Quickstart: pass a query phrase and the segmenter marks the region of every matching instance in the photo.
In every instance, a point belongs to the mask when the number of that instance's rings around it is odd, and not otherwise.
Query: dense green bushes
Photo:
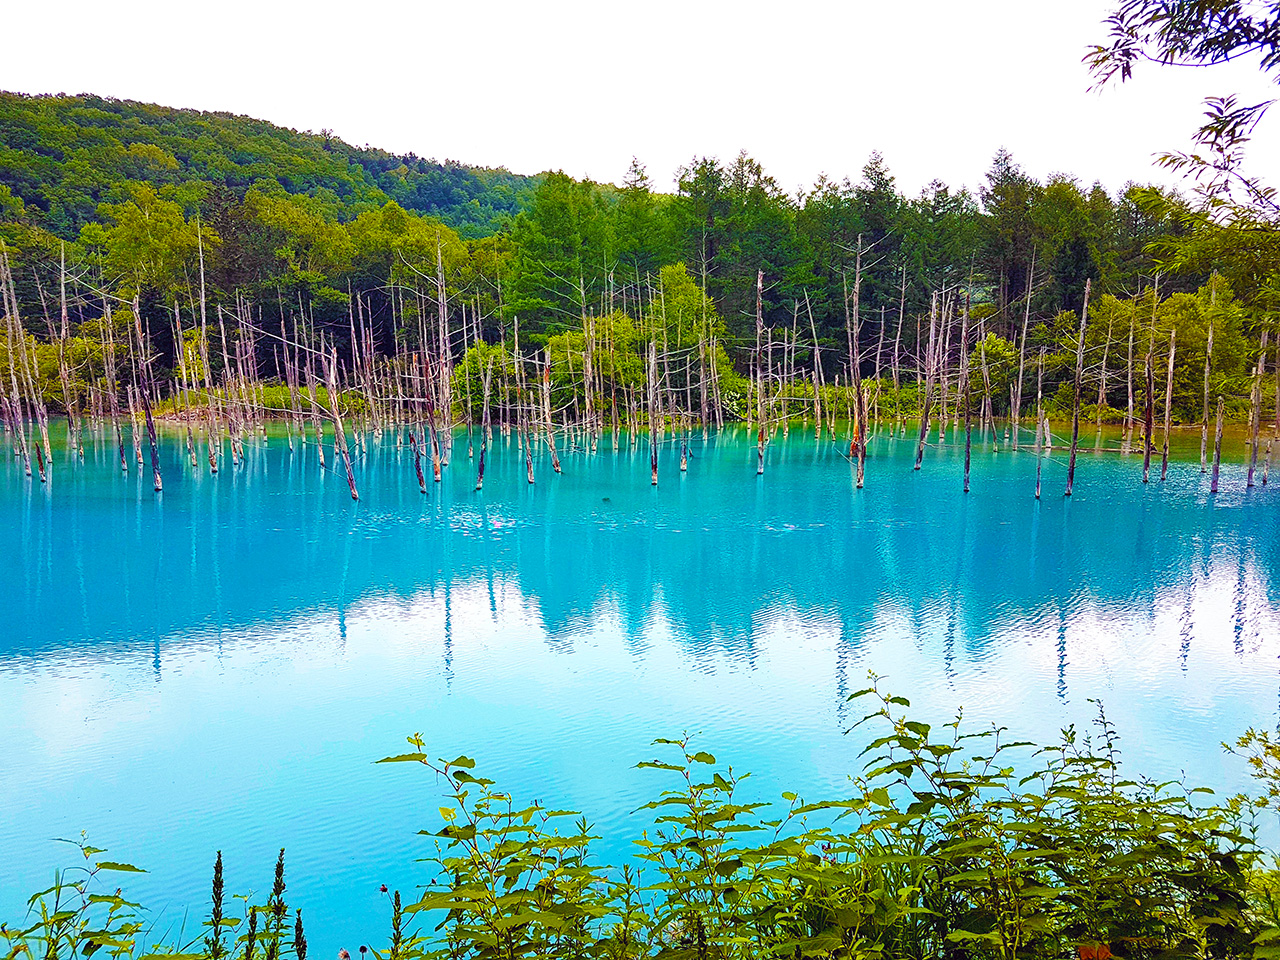
[[[1276,795],[1277,746],[1252,731],[1239,745],[1270,790],[1261,800],[1214,801],[1207,790],[1124,777],[1116,732],[1101,711],[1090,737],[1068,728],[1059,743],[1043,748],[1009,740],[1004,729],[972,730],[958,718],[937,730],[906,717],[907,701],[869,689],[853,696],[871,700],[874,710],[857,727],[874,735],[865,772],[852,780],[850,798],[810,803],[788,792],[779,808],[743,799],[743,779],[688,738],[657,741],[666,757],[639,764],[666,777],[669,786],[649,805],[654,825],[637,840],[637,864],[615,869],[593,861],[591,827],[574,813],[518,804],[465,758],[433,761],[420,734],[409,738],[412,751],[383,761],[422,764],[449,785],[429,862],[435,869],[422,893],[392,896],[391,935],[378,960],[476,957],[850,958],[1181,957],[1273,957],[1280,953],[1280,879],[1254,839],[1252,820]],[[55,959],[104,950],[119,958],[144,952],[139,910],[120,896],[94,893],[104,871],[134,869],[97,859],[103,852],[83,844],[83,873],[33,897],[27,926],[4,930],[9,954]],[[271,898],[236,919],[224,917],[220,858],[214,879],[214,909],[203,936],[155,951],[208,958],[307,955],[300,913],[285,905],[282,853]]]

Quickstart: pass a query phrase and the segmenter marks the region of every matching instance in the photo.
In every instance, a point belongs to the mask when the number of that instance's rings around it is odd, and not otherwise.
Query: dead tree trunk
[[[762,355],[761,346],[763,331],[762,301],[763,271],[759,270],[757,277],[756,320],[756,344],[754,364],[755,368],[757,421],[757,440],[758,464],[757,475],[762,475],[764,471],[764,453],[766,438],[763,402],[763,384],[761,368]]]
[[[1150,346],[1144,361],[1145,387],[1144,417],[1143,426],[1143,483],[1149,482],[1150,463],[1153,450],[1153,420],[1154,398],[1153,360]]]
[[[546,439],[551,459],[553,470],[557,474],[561,473],[561,466],[555,443],[551,399],[551,380],[550,376],[551,362],[551,354],[548,346],[545,350],[545,363],[542,380],[543,407],[545,423]],[[588,407],[588,419],[590,415]],[[587,430],[591,429],[588,424]]]
[[[493,363],[491,357],[484,377],[482,387],[483,396],[482,403],[482,419],[481,442],[476,489],[478,491],[482,489],[484,481],[485,463],[488,443],[490,435],[490,391]]]
[[[970,383],[970,364],[968,344],[969,332],[970,298],[967,290],[962,317],[960,351],[960,368],[959,401],[963,406],[963,415],[965,434],[965,446],[963,491],[968,494],[970,487],[971,452],[972,429]]]
[[[152,389],[150,370],[150,363],[141,323],[139,298],[135,296],[133,306],[136,340],[142,375],[142,383],[140,393],[149,441],[154,488],[155,492],[161,492],[163,485],[159,459],[157,435],[150,400]]]
[[[1036,429],[1035,449],[1036,461],[1036,481],[1035,496],[1038,501],[1041,495],[1041,485],[1043,458],[1041,454],[1041,444],[1043,440],[1047,447],[1049,428],[1047,417],[1044,413],[1042,400],[1043,392],[1043,373],[1046,348],[1042,347],[1039,356],[1037,376]]]
[[[329,405],[335,432],[335,442],[343,462],[352,500],[360,500],[357,489],[340,412],[337,376],[337,359],[336,350],[332,350],[330,355],[327,381]]]
[[[1081,399],[1084,364],[1085,336],[1088,314],[1088,303],[1092,281],[1087,279],[1085,288],[1078,342],[1074,382],[1073,399],[1072,435],[1069,456],[1067,482],[1065,492],[1066,497],[1072,495],[1078,449]]]
[[[860,368],[860,349],[859,345],[860,323],[860,303],[862,240],[859,234],[855,264],[855,280],[851,307],[846,290],[845,306],[846,320],[850,343],[850,360],[855,402],[855,421],[851,453],[857,456],[856,476],[856,488],[861,489],[864,484],[865,457],[866,453],[867,413]]]
[[[658,413],[657,409],[658,375],[656,340],[651,339],[650,344],[648,370],[648,398],[650,429],[650,449],[651,485],[656,486],[658,482]]]
[[[918,471],[921,467],[925,443],[928,435],[930,410],[932,399],[933,356],[936,338],[937,304],[937,295],[935,291],[931,301],[929,335],[928,345],[924,358],[924,393],[922,398],[920,431],[914,467]]]
[[[1221,445],[1223,430],[1224,400],[1220,395],[1217,404],[1217,410],[1214,447],[1210,493],[1218,493],[1219,480]]]
[[[1211,288],[1210,316],[1208,326],[1204,372],[1203,391],[1203,406],[1201,448],[1200,455],[1202,474],[1206,469],[1206,461],[1208,433],[1210,382],[1214,333],[1214,319],[1213,312],[1216,305],[1216,273]]]
[[[1034,247],[1029,272],[1024,317],[1019,345],[1019,360],[1017,380],[1012,401],[1013,408],[1011,413],[1013,437],[1012,442],[1013,450],[1018,451],[1021,414],[1022,396],[1025,366],[1025,351],[1029,325],[1032,292],[1034,288],[1034,276],[1036,251]]]
[[[1171,329],[1167,369],[1166,394],[1165,398],[1163,439],[1161,473],[1161,482],[1167,479],[1171,425],[1171,413],[1173,394],[1175,349],[1176,343],[1176,331]]]
[[[1269,331],[1263,331],[1261,339],[1260,351],[1251,394],[1251,412],[1250,425],[1251,429],[1250,446],[1250,460],[1247,477],[1247,487],[1252,487],[1254,483],[1254,475],[1258,459],[1258,442],[1262,415],[1261,404],[1262,379],[1265,373],[1265,360]]]
[[[1134,422],[1134,404],[1133,355],[1136,326],[1136,307],[1130,317],[1126,371],[1127,401],[1124,437],[1122,441],[1122,451],[1127,455],[1131,448],[1132,437]]]

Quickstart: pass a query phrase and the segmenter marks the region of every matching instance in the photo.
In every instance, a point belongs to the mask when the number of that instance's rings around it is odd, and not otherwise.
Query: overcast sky
[[[1129,180],[1171,182],[1152,162],[1153,152],[1186,146],[1206,94],[1236,92],[1262,100],[1276,94],[1247,63],[1206,71],[1147,68],[1122,88],[1093,93],[1081,59],[1088,44],[1105,38],[1101,21],[1115,0],[847,0],[843,4],[798,0],[776,3],[663,0],[624,4],[603,0],[337,3],[231,0],[199,5],[160,0],[22,0],[9,6],[0,87],[25,92],[82,92],[248,115],[298,129],[329,128],[348,142],[530,173],[550,169],[618,183],[634,154],[645,164],[658,187],[669,188],[676,168],[698,154],[729,159],[745,148],[788,190],[811,184],[819,174],[856,178],[870,151],[881,150],[902,191],[912,195],[933,178],[975,187],[1002,145],[1036,177],[1062,170],[1115,189]],[[1280,107],[1260,132],[1251,156],[1259,170],[1273,169],[1280,152]]]

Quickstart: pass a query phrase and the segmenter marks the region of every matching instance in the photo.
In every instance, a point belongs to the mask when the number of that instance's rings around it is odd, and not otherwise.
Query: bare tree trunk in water
[[[1069,455],[1067,480],[1065,496],[1072,495],[1078,448],[1081,398],[1084,363],[1085,335],[1088,315],[1088,303],[1091,287],[1091,281],[1087,279],[1085,288],[1078,341],[1073,396],[1072,436]]]
[[[1216,271],[1211,286],[1210,314],[1208,328],[1204,372],[1202,430],[1200,458],[1202,474],[1206,471],[1206,465],[1209,413],[1210,380],[1214,333],[1214,320],[1213,311],[1216,304]]]
[[[1166,480],[1168,467],[1171,423],[1171,411],[1173,395],[1175,348],[1176,342],[1176,331],[1171,329],[1169,351],[1167,365],[1167,377],[1164,416],[1164,426],[1161,471],[1161,481]]]
[[[972,428],[968,338],[969,340],[969,295],[966,291],[966,299],[962,316],[961,339],[959,347],[960,351],[960,368],[959,401],[963,406],[963,415],[965,434],[965,446],[963,492],[968,493],[970,488],[971,450]]]
[[[1223,429],[1224,399],[1219,395],[1217,406],[1217,411],[1213,460],[1210,493],[1218,493],[1221,445]]]

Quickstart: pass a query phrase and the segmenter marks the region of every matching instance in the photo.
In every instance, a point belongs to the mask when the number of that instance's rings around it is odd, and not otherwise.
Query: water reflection
[[[18,470],[4,472],[3,506],[9,535],[0,570],[17,589],[0,596],[0,613],[10,625],[0,651],[10,657],[162,639],[188,639],[241,625],[290,619],[298,609],[343,609],[354,600],[373,595],[411,596],[423,589],[448,591],[451,585],[511,576],[537,603],[551,642],[566,646],[602,598],[618,602],[629,634],[643,627],[660,595],[678,633],[691,647],[749,651],[759,610],[780,602],[838,617],[850,644],[867,643],[879,611],[900,611],[913,622],[953,619],[964,647],[979,651],[1003,625],[1088,603],[1104,611],[1150,609],[1161,592],[1193,590],[1198,580],[1222,578],[1224,563],[1235,567],[1233,626],[1241,648],[1258,629],[1247,611],[1250,597],[1269,610],[1274,593],[1275,527],[1270,491],[1258,488],[1209,500],[1196,467],[1175,465],[1167,485],[1140,486],[1131,463],[1091,462],[1075,500],[1028,497],[1028,456],[1000,456],[980,465],[971,497],[956,495],[954,451],[942,450],[920,474],[905,470],[903,448],[884,444],[873,464],[874,483],[854,497],[843,460],[830,449],[790,440],[762,482],[745,470],[749,447],[710,440],[687,476],[674,472],[654,491],[635,452],[566,460],[566,473],[531,487],[499,457],[481,496],[474,493],[470,465],[457,461],[427,498],[416,492],[402,454],[388,444],[374,450],[362,467],[363,502],[345,501],[338,486],[279,443],[254,451],[245,467],[228,476],[192,475],[171,447],[164,497],[154,498],[142,477],[119,478],[111,469],[61,468],[49,488],[27,492]]]

